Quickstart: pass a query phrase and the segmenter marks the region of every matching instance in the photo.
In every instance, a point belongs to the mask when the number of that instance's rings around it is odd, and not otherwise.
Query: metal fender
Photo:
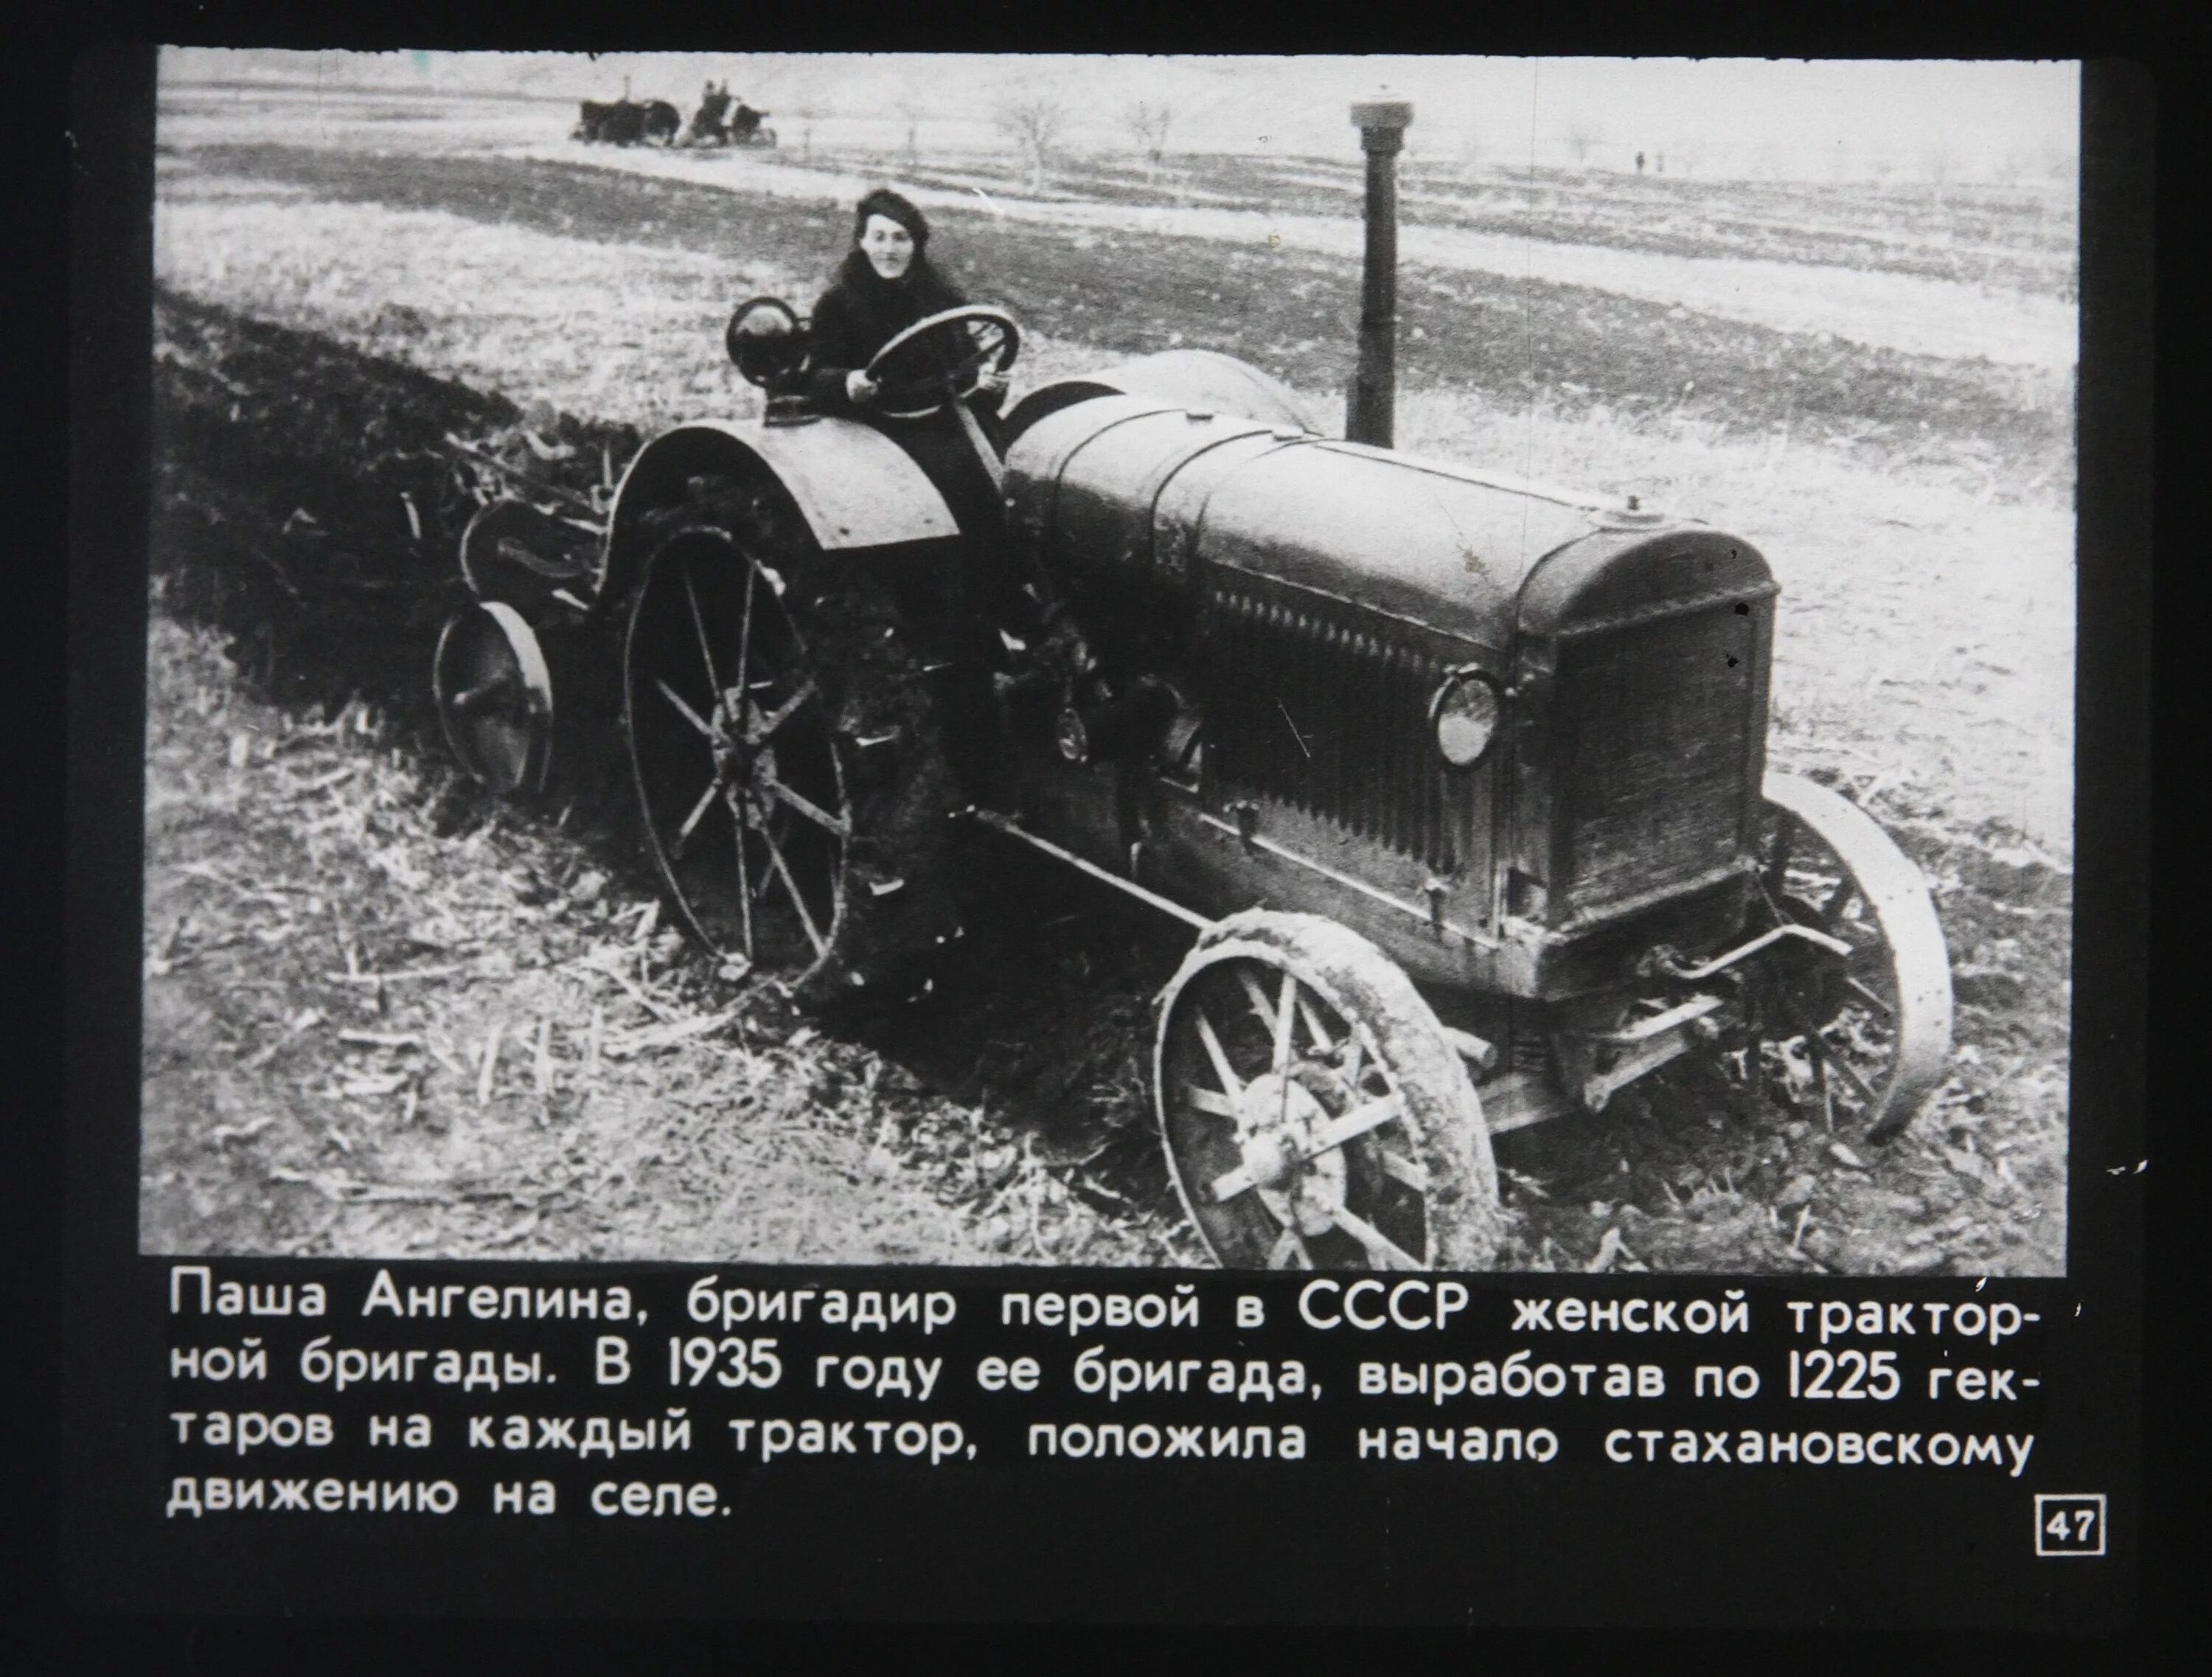
[[[956,537],[958,527],[939,492],[911,457],[881,433],[846,418],[823,417],[798,424],[769,426],[757,422],[698,421],[679,426],[654,439],[632,460],[617,489],[609,536],[609,576],[613,577],[644,514],[683,499],[687,480],[699,475],[772,476],[789,492],[818,545],[825,551],[851,550]]]

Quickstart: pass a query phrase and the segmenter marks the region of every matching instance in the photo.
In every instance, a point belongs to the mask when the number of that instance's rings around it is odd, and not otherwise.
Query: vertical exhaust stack
[[[1359,128],[1366,160],[1364,267],[1358,365],[1347,397],[1346,436],[1349,441],[1385,448],[1393,445],[1396,320],[1397,209],[1396,158],[1402,147],[1403,132],[1413,118],[1410,101],[1378,97],[1352,105],[1350,119]]]

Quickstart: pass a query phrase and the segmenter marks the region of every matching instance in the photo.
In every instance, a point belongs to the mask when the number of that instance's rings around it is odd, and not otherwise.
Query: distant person
[[[726,142],[728,136],[724,116],[730,101],[726,88],[719,88],[710,78],[704,86],[700,104],[691,121],[688,137],[696,143],[709,140]]]
[[[1640,177],[1644,172],[1646,164],[1646,155],[1639,150],[1635,156],[1635,164],[1637,171]]]

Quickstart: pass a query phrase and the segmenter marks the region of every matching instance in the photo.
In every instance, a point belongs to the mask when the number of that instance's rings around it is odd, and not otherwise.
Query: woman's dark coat
[[[989,677],[1002,652],[992,626],[1021,605],[1006,554],[997,489],[976,459],[971,442],[949,406],[916,421],[895,421],[848,398],[845,382],[850,371],[865,368],[884,343],[918,319],[963,305],[966,300],[935,270],[918,247],[908,271],[897,281],[884,281],[859,248],[848,252],[832,286],[817,303],[811,318],[805,393],[819,411],[863,420],[896,442],[933,483],[965,538],[955,591],[952,679],[944,696],[946,748],[956,775],[972,796],[980,796],[1000,769]],[[968,404],[990,435],[1003,397],[995,392],[971,397]],[[949,345],[939,358],[948,372],[955,363]]]
[[[941,276],[918,249],[906,274],[893,282],[879,276],[864,252],[856,248],[847,252],[832,285],[815,306],[810,329],[811,357],[805,387],[811,399],[822,411],[854,416],[866,416],[872,410],[851,402],[845,389],[848,374],[866,368],[885,343],[919,319],[965,304],[966,299]],[[977,398],[976,405],[995,412],[996,398]]]

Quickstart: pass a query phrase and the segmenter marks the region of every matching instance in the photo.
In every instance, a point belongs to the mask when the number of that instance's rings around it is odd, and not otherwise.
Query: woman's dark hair
[[[866,337],[877,344],[918,317],[962,305],[965,296],[938,271],[927,254],[928,224],[920,210],[902,195],[886,187],[871,190],[857,204],[852,243],[838,264],[832,288],[872,320]],[[914,255],[906,273],[897,281],[887,281],[878,275],[860,243],[872,215],[881,215],[907,228],[915,241]]]
[[[879,187],[866,193],[857,204],[853,232],[853,241],[857,245],[864,235],[870,216],[881,216],[902,226],[911,234],[918,257],[926,248],[929,237],[928,222],[921,210],[903,196],[887,187]]]

